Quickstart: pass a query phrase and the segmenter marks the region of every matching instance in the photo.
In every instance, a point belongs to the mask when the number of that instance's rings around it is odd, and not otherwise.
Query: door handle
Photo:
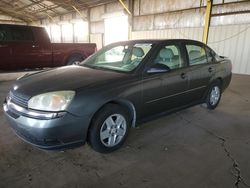
[[[6,45],[0,45],[0,47],[9,47]]]
[[[185,73],[181,73],[181,75],[180,75],[182,79],[185,79],[186,78],[186,74]]]
[[[211,67],[209,67],[208,70],[208,72],[211,72],[209,73],[213,72],[214,69]]]

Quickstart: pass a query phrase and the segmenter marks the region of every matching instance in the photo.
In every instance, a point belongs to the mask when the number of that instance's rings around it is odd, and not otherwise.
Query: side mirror
[[[151,74],[156,73],[162,73],[169,72],[171,69],[166,65],[158,63],[156,63],[152,65],[147,71],[147,73]]]

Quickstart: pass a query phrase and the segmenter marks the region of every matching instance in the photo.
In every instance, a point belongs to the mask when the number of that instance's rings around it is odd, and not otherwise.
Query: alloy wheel
[[[210,96],[210,104],[212,105],[216,105],[218,102],[220,98],[220,88],[218,86],[214,86],[211,91]]]
[[[100,139],[103,145],[104,145],[107,147],[111,147],[115,146],[121,142],[125,135],[127,130],[127,125],[126,120],[124,116],[120,114],[112,114],[105,120],[101,127],[100,132]]]

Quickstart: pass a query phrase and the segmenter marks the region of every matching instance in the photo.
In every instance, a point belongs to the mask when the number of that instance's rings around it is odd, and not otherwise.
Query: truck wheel
[[[94,150],[101,153],[109,153],[116,150],[122,146],[126,139],[128,135],[129,129],[131,125],[131,122],[128,113],[125,109],[118,105],[112,104],[108,104],[101,109],[95,117],[92,122],[92,124],[89,131],[88,140],[89,143]]]
[[[80,63],[84,60],[83,56],[79,54],[74,54],[76,55],[72,55],[69,59],[68,58],[67,65],[71,65],[76,64],[76,65]]]
[[[218,80],[216,81],[211,85],[209,90],[208,93],[206,100],[206,105],[208,109],[212,110],[216,108],[220,101],[221,97],[221,82]]]

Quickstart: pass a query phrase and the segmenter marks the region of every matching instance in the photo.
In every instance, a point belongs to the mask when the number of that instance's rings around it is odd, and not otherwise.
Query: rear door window
[[[207,63],[207,57],[205,49],[201,46],[197,45],[193,45],[194,44],[190,45],[186,45],[187,53],[188,53],[189,63],[190,66],[196,65],[203,64]]]
[[[33,34],[31,28],[23,26],[11,26],[10,28],[11,38],[12,36],[12,41],[33,41],[34,39]]]

